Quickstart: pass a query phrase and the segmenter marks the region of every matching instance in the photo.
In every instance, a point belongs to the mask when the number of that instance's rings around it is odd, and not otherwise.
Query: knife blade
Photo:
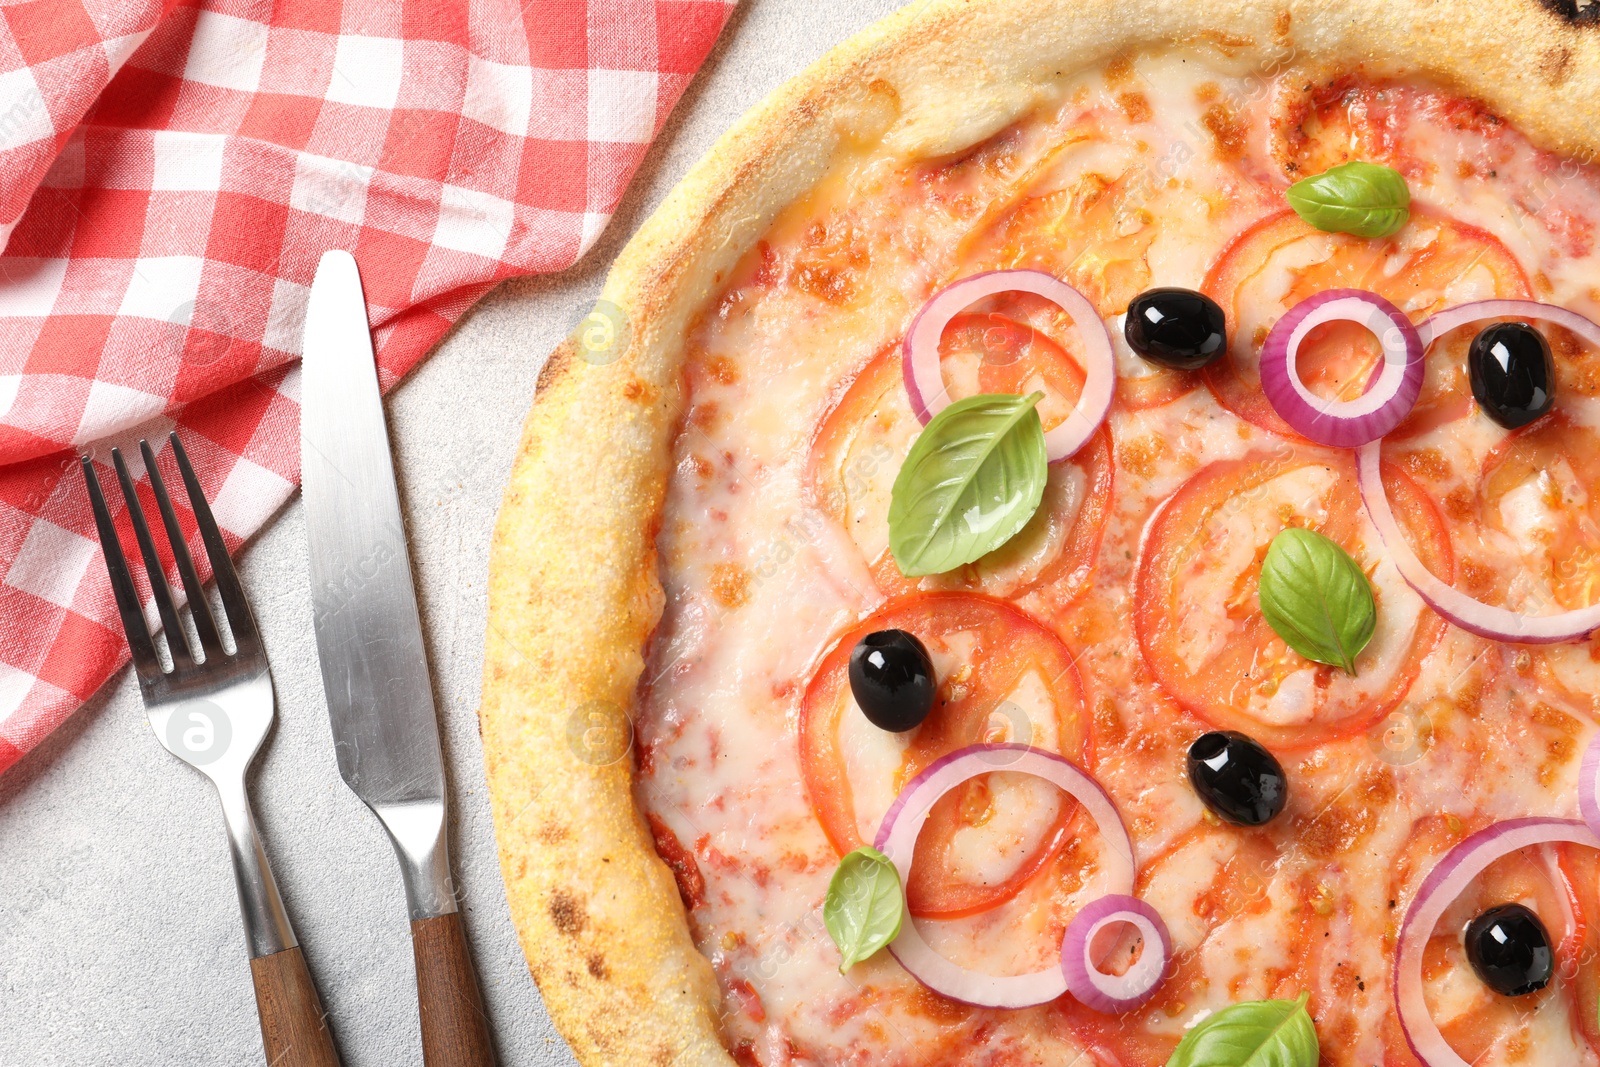
[[[403,854],[418,860],[406,874],[414,919],[455,910],[441,848],[426,848],[443,837],[445,784],[435,708],[358,268],[349,253],[333,251],[321,258],[307,309],[302,365],[302,473],[316,638],[339,770],[347,785],[382,818]]]
[[[434,700],[359,270],[349,252],[325,252],[316,271],[306,313],[302,362],[302,483],[313,597],[313,623],[339,771],[344,781],[382,821],[399,857],[410,914],[417,967],[425,1064],[492,1064],[477,986],[461,932],[448,858],[446,786]]]

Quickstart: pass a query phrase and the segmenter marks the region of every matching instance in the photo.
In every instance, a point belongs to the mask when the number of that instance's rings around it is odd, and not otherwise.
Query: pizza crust
[[[584,1066],[654,1064],[731,1065],[719,1027],[719,993],[709,962],[696,950],[673,876],[656,854],[634,799],[627,724],[662,601],[654,556],[674,433],[683,408],[683,337],[691,320],[777,213],[819,180],[842,145],[880,140],[908,156],[937,156],[972,145],[1027,114],[1055,78],[1143,47],[1189,42],[1214,50],[1220,66],[1246,69],[1276,57],[1314,70],[1340,67],[1434,81],[1459,94],[1477,97],[1541,145],[1587,162],[1600,150],[1600,132],[1584,121],[1600,89],[1600,27],[1576,22],[1568,0],[1491,0],[1448,4],[1424,0],[1332,0],[1244,3],[1227,0],[932,0],[910,6],[840,46],[746,115],[684,179],[621,253],[602,290],[630,339],[620,359],[571,338],[551,355],[526,424],[492,544],[481,722],[486,767],[509,903],[530,967],[553,1018]]]

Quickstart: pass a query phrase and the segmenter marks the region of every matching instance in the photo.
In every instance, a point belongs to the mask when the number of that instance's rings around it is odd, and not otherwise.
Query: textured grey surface
[[[0,1066],[261,1064],[263,1057],[219,812],[206,781],[163,751],[144,723],[132,678],[126,672],[0,781]],[[438,696],[454,814],[454,857],[463,908],[504,1065],[572,1063],[545,1013],[517,945],[500,880],[476,730],[488,539],[542,358],[587,310],[617,249],[679,177],[742,112],[833,44],[896,6],[895,0],[745,0],[708,65],[690,89],[599,246],[567,273],[504,284],[482,302],[390,400],[389,411]],[[277,682],[279,721],[257,761],[252,790],[267,846],[348,1067],[388,1067],[421,1063],[408,930],[398,867],[378,825],[336,775],[312,635],[302,513],[296,498],[242,554],[241,570],[262,627]]]

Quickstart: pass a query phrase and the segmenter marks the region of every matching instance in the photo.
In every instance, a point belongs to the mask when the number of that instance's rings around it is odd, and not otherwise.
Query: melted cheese
[[[1071,276],[1118,334],[1127,297],[1154,284],[1199,287],[1229,239],[1281,207],[1286,162],[1364,150],[1358,135],[1302,129],[1286,117],[1314,76],[1292,69],[1269,81],[1221,74],[1196,54],[1143,56],[1114,85],[1100,72],[1065,80],[1035,115],[957,159],[927,163],[862,149],[778,220],[691,332],[690,398],[659,542],[667,607],[642,690],[640,804],[691,847],[708,885],[693,929],[727,990],[726,1037],[764,1064],[957,1062],[975,1041],[1006,1063],[1074,1063],[1081,1046],[1061,1004],[1017,1013],[966,1010],[926,993],[884,952],[842,976],[818,910],[837,859],[805,795],[795,732],[806,682],[835,641],[884,599],[869,568],[886,550],[889,488],[917,428],[899,389],[889,389],[842,453],[843,511],[819,507],[806,481],[815,430],[860,369],[902,336],[912,314],[941,283],[974,269],[1035,265]],[[1094,717],[1094,773],[1113,795],[1135,840],[1143,895],[1167,920],[1192,994],[1126,1023],[1173,1042],[1207,1014],[1236,1001],[1312,990],[1326,1063],[1362,1067],[1384,1061],[1396,900],[1408,900],[1425,868],[1400,885],[1397,862],[1420,818],[1445,814],[1465,830],[1523,814],[1574,815],[1575,763],[1589,732],[1577,694],[1600,693],[1600,658],[1585,646],[1530,655],[1448,630],[1398,707],[1371,729],[1287,753],[1291,806],[1270,828],[1245,834],[1212,823],[1181,775],[1183,749],[1204,727],[1155,684],[1133,633],[1133,572],[1155,509],[1206,464],[1282,445],[1197,387],[1160,406],[1114,410],[1115,483],[1089,593],[1065,610],[1036,589],[1015,594],[1018,605],[1049,620],[1076,657]],[[1503,125],[1453,119],[1472,107],[1420,88],[1390,87],[1388,131],[1421,213],[1370,278],[1394,278],[1409,250],[1438,236],[1429,211],[1493,233],[1528,273],[1535,298],[1600,313],[1591,221],[1600,217],[1600,180],[1535,151]],[[1448,516],[1457,553],[1509,571],[1584,487],[1557,470],[1500,500],[1501,540],[1470,509],[1477,470],[1503,431],[1472,414],[1410,440],[1392,454]],[[1197,531],[1178,646],[1185,664],[1201,668],[1234,636],[1229,585],[1287,518],[1320,522],[1331,472],[1302,466],[1275,478]],[[1008,974],[1051,965],[1070,915],[1103,891],[1092,825],[1077,818],[1068,848],[1016,897],[977,916],[919,924],[938,951],[977,970]],[[956,832],[949,858],[966,878],[1002,881],[1017,871],[1059,814],[1060,798],[1036,781],[997,775],[988,822]],[[1384,690],[1425,609],[1389,565],[1363,515],[1355,538],[1379,596],[1379,626],[1356,683],[1363,700]],[[1060,553],[1089,489],[1082,468],[1055,467],[1041,516],[987,579],[1024,591]],[[908,740],[873,729],[852,705],[842,717],[841,742],[865,840],[892,799]],[[1599,1065],[1566,1003],[1550,997],[1478,1062]],[[1265,725],[1318,730],[1318,671],[1302,662],[1244,708]],[[996,735],[1049,747],[1057,741],[1051,680],[1025,674],[1006,699]],[[1332,245],[1309,239],[1273,255],[1241,286],[1280,293]],[[1492,294],[1497,278],[1476,261],[1403,306],[1413,312]],[[1442,1026],[1470,1011],[1481,986],[1460,961],[1434,977],[1428,995]],[[1244,300],[1234,340],[1264,333],[1282,308]],[[1123,389],[1160,380],[1118,340]],[[977,391],[977,366],[954,364],[946,375],[955,396]],[[1562,396],[1575,421],[1600,426],[1595,399]],[[959,670],[963,651],[956,639],[938,653],[941,680]]]

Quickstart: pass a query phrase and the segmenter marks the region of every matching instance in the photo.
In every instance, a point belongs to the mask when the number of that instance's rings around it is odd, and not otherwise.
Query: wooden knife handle
[[[267,1063],[275,1067],[340,1067],[340,1060],[334,1047],[323,1010],[301,949],[297,946],[250,960]]]
[[[478,984],[458,912],[430,918],[414,920],[411,925],[415,961],[425,1067],[494,1067],[495,1061]]]

